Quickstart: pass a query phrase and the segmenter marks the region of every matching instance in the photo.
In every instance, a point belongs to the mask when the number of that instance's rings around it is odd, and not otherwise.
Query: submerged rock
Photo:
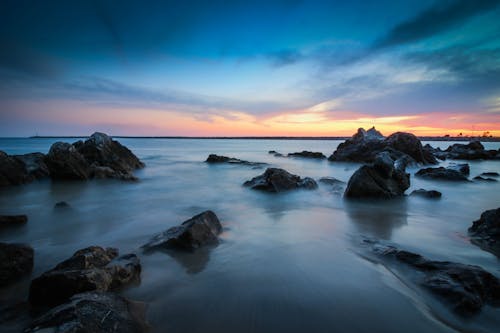
[[[465,165],[460,165],[458,166],[444,167],[428,168],[420,169],[415,175],[423,178],[432,179],[452,181],[468,181],[469,168],[467,164],[465,168]]]
[[[214,154],[210,154],[206,160],[205,162],[207,163],[216,164],[221,163],[240,164],[254,166],[260,166],[265,164],[266,163],[256,162],[251,162],[235,158],[218,155]]]
[[[488,210],[482,213],[479,220],[473,222],[473,224],[468,230],[471,237],[471,241],[483,249],[487,251],[491,252],[500,258],[500,208],[496,209]]]
[[[6,243],[0,243],[0,287],[2,287],[16,281],[20,278],[30,273],[32,270],[34,262],[34,251],[30,246],[22,244]]]
[[[243,185],[252,189],[273,192],[282,192],[297,189],[315,189],[318,187],[314,179],[308,177],[302,178],[297,175],[292,174],[283,169],[275,168],[268,168],[263,174],[245,182]]]
[[[144,303],[131,301],[121,296],[112,293],[100,292],[88,292],[75,295],[66,303],[52,309],[40,317],[34,320],[30,327],[25,330],[25,333],[47,332],[70,333],[108,333],[112,332],[129,333],[140,333],[148,331],[148,325],[145,318],[146,306]]]
[[[288,156],[289,157],[299,157],[308,158],[321,159],[325,159],[326,157],[323,153],[319,152],[304,151],[300,152],[289,153]]]
[[[176,226],[154,236],[147,244],[143,245],[143,249],[147,251],[157,248],[175,248],[187,250],[194,250],[205,245],[216,244],[218,243],[218,236],[222,231],[222,226],[218,218],[214,212],[209,210],[195,216],[188,220],[183,222],[180,226]]]
[[[68,203],[64,201],[59,201],[61,202],[57,202],[54,206],[54,209],[67,209],[72,207],[68,204]]]
[[[13,227],[24,225],[27,223],[28,219],[27,215],[0,215],[0,230],[4,228]]]
[[[500,306],[500,280],[490,273],[477,266],[463,264],[445,261],[436,261],[430,260],[418,254],[403,250],[398,249],[392,246],[387,246],[376,243],[372,249],[374,253],[387,259],[392,259],[405,264],[411,267],[420,273],[415,279],[414,282],[430,292],[447,304],[449,304],[456,313],[466,316],[475,314],[479,312],[483,306],[487,304],[496,307]]]
[[[105,291],[118,289],[133,282],[139,281],[140,277],[141,267],[138,257],[133,254],[127,254],[118,258],[118,250],[113,248],[104,249],[97,246],[92,246],[81,250],[74,253],[72,257],[60,263],[52,269],[46,272],[31,282],[29,298],[31,303],[35,305],[47,305],[51,306],[60,304],[66,301],[72,296],[79,293],[89,291]]]
[[[441,192],[435,190],[431,190],[420,189],[416,190],[415,190],[410,193],[411,196],[418,196],[431,199],[437,199],[441,198],[442,194]]]
[[[372,165],[365,165],[359,168],[350,178],[344,194],[345,198],[380,198],[387,199],[404,195],[405,190],[409,188],[410,184],[410,175],[405,172],[406,162],[398,160],[395,163],[387,152],[381,152],[376,158]]]

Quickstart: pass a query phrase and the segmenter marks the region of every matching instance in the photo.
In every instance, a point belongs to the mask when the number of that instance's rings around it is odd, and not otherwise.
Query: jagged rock
[[[8,155],[4,152],[0,150],[0,187],[3,186],[17,185],[25,183],[29,181],[29,179],[23,162],[16,158]]]
[[[22,244],[6,243],[0,243],[0,287],[4,286],[17,280],[25,275],[29,274],[32,270],[34,261],[34,251],[30,246]]]
[[[500,280],[490,273],[477,266],[463,264],[445,261],[436,261],[430,260],[418,254],[403,250],[400,250],[394,247],[375,243],[372,248],[374,253],[387,259],[392,259],[405,264],[413,268],[420,273],[416,278],[414,282],[427,290],[451,306],[456,313],[466,316],[478,313],[485,304],[497,307],[500,306]]]
[[[72,296],[79,293],[89,291],[105,291],[117,289],[136,281],[140,279],[141,266],[138,257],[134,254],[127,254],[118,258],[118,250],[113,248],[104,249],[97,246],[92,246],[80,250],[74,253],[72,257],[58,264],[57,266],[38,277],[31,282],[29,298],[31,303],[35,305],[47,305],[52,306],[65,302]]]
[[[429,154],[433,156],[437,159],[442,160],[446,160],[447,154],[447,153],[443,151],[439,148],[435,148],[430,145],[431,144],[427,144],[423,146],[423,150],[424,150],[426,154]]]
[[[48,167],[45,162],[46,157],[44,154],[37,152],[34,153],[32,153],[21,155],[14,155],[14,159],[15,158],[23,163],[29,181],[45,178],[50,176],[50,172]]]
[[[472,226],[468,230],[471,237],[471,241],[483,249],[491,252],[500,258],[500,208],[496,209],[488,210],[482,213],[480,219],[476,221],[474,221]]]
[[[359,128],[356,134],[354,134],[351,138],[340,144],[332,155],[328,159],[331,161],[343,161],[360,162],[371,163],[375,158],[375,156],[386,148],[383,135],[373,127],[366,132],[363,128]]]
[[[20,226],[26,224],[29,218],[25,215],[0,215],[0,229],[4,228]]]
[[[28,333],[56,332],[61,333],[104,333],[117,332],[124,333],[140,333],[147,332],[149,326],[146,321],[145,315],[146,309],[146,305],[141,302],[131,301],[121,296],[112,293],[100,292],[88,292],[75,295],[66,303],[58,306],[52,309],[40,317],[34,320],[32,324],[23,332]]]
[[[289,153],[288,156],[289,157],[299,157],[308,158],[321,159],[325,159],[326,157],[323,153],[319,152],[304,151],[300,152]]]
[[[382,198],[386,199],[405,195],[404,192],[410,185],[410,175],[405,172],[406,163],[402,160],[393,161],[388,152],[382,152],[377,155],[372,165],[365,165],[359,168],[350,178],[344,194],[345,198]]]
[[[447,158],[452,159],[474,160],[481,159],[498,159],[498,151],[494,150],[485,150],[483,146],[480,141],[472,141],[467,144],[454,144],[449,147],[445,150]]]
[[[214,154],[210,154],[206,160],[205,162],[208,163],[221,163],[240,164],[254,166],[260,166],[265,164],[266,163],[255,162],[251,162],[234,158],[223,156],[218,155]]]
[[[441,192],[435,190],[431,190],[420,189],[416,190],[415,190],[410,193],[411,196],[418,196],[431,199],[436,199],[441,198],[442,194]]]
[[[469,166],[465,167],[463,164],[459,166],[452,166],[445,168],[446,167],[428,168],[424,168],[418,171],[415,175],[424,178],[441,180],[454,181],[468,181],[467,175],[469,174]]]
[[[209,210],[197,215],[177,226],[171,228],[161,233],[154,236],[147,244],[143,245],[144,250],[149,251],[158,248],[175,248],[189,250],[194,250],[204,245],[217,244],[218,242],[218,236],[222,231],[222,226],[218,218],[215,213]]]
[[[303,178],[292,174],[283,169],[275,168],[268,168],[263,174],[245,182],[243,185],[252,189],[273,192],[282,192],[290,190],[303,188],[304,189],[317,189],[317,183],[313,179],[308,177]]]
[[[73,145],[63,142],[57,142],[52,145],[46,158],[46,162],[51,174],[52,179],[65,180],[85,180],[89,178],[90,174],[90,167],[88,163],[80,153],[76,149]]]

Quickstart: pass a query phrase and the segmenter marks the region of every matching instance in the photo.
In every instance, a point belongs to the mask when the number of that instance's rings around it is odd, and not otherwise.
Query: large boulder
[[[418,254],[403,250],[398,249],[393,246],[389,246],[375,243],[372,249],[374,253],[389,261],[388,264],[394,264],[394,261],[403,263],[420,273],[416,275],[407,275],[413,282],[427,290],[431,293],[450,306],[454,311],[460,315],[466,316],[477,314],[485,304],[497,307],[500,305],[500,280],[492,274],[484,270],[480,266],[468,265],[445,261],[436,261],[428,259]],[[407,274],[406,269],[401,272]]]
[[[387,199],[404,195],[405,190],[409,188],[410,184],[410,175],[405,172],[406,162],[403,160],[394,161],[387,151],[377,154],[373,164],[360,167],[350,178],[344,194],[345,198],[366,198]]]
[[[35,305],[47,305],[51,306],[60,304],[66,301],[72,296],[79,293],[89,291],[102,291],[115,290],[136,281],[140,279],[141,266],[138,257],[133,254],[127,254],[118,258],[118,249],[110,248],[105,249],[97,246],[92,246],[75,252],[72,257],[62,262],[52,269],[44,273],[31,282],[29,298],[31,303]]]
[[[25,183],[29,181],[28,176],[25,169],[24,163],[12,156],[7,155],[4,151],[0,151],[0,187],[3,186],[17,185]]]
[[[467,144],[454,144],[450,146],[445,150],[447,158],[452,159],[472,160],[485,159],[496,159],[500,158],[498,151],[494,150],[485,150],[481,142],[476,140],[471,142]]]
[[[482,213],[479,220],[473,222],[473,224],[468,230],[471,237],[471,241],[485,250],[490,251],[500,258],[500,208],[489,210]]]
[[[246,181],[243,185],[252,189],[273,192],[282,192],[297,189],[316,189],[318,186],[315,180],[309,177],[301,178],[300,176],[292,174],[283,169],[275,168],[268,168],[263,174]]]
[[[455,165],[444,168],[446,167],[426,168],[420,169],[415,175],[423,178],[440,180],[453,181],[468,181],[469,168],[468,165]]]
[[[387,146],[397,151],[403,152],[411,157],[415,161],[419,163],[426,164],[436,164],[437,162],[434,156],[427,150],[423,149],[422,145],[419,139],[414,135],[410,133],[401,132],[397,132],[392,134],[388,137],[384,141]]]
[[[52,179],[63,180],[87,180],[90,176],[90,166],[83,156],[79,153],[73,145],[65,142],[57,142],[52,145],[46,158],[46,162],[51,174]]]
[[[306,158],[321,159],[325,159],[326,157],[323,153],[319,152],[305,151],[301,151],[303,152],[298,152],[290,153],[289,152],[288,157],[299,157]]]
[[[222,231],[222,226],[215,213],[209,210],[197,215],[177,226],[171,228],[161,233],[154,236],[148,243],[143,246],[144,250],[149,251],[158,248],[175,248],[187,250],[194,250],[205,245],[216,244],[218,243],[218,236]]]
[[[29,328],[24,331],[28,333],[56,332],[61,333],[108,333],[112,332],[135,333],[147,332],[149,326],[146,321],[145,317],[146,307],[144,303],[131,301],[121,296],[112,293],[100,292],[89,292],[74,295],[67,303],[57,306],[33,321]]]
[[[4,243],[0,243],[0,287],[7,285],[30,273],[32,270],[34,262],[34,250],[29,246],[22,244]]]
[[[16,155],[13,157],[20,161],[24,164],[24,168],[27,175],[27,180],[30,181],[37,179],[45,178],[50,176],[50,172],[48,167],[45,162],[46,156],[38,151],[34,153],[30,153],[22,155]]]

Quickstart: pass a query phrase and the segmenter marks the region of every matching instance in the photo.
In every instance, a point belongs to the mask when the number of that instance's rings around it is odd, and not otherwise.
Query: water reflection
[[[218,245],[213,245],[211,246],[204,246],[194,251],[186,251],[171,249],[160,248],[153,250],[143,252],[147,255],[151,255],[157,252],[163,253],[168,255],[172,258],[183,267],[188,274],[196,274],[202,272],[206,268],[208,263],[210,259],[210,252]]]
[[[345,200],[345,206],[347,214],[360,233],[367,234],[381,239],[390,240],[392,237],[393,230],[407,224],[407,203],[406,198],[401,198],[383,201],[351,201]]]

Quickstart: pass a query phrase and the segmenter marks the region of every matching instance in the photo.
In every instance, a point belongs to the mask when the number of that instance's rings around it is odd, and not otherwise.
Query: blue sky
[[[334,135],[355,131],[357,125],[387,125],[386,121],[404,128],[419,128],[421,133],[438,133],[445,129],[462,130],[476,126],[476,130],[500,131],[500,1],[486,0],[474,1],[454,0],[432,1],[144,1],[4,1],[0,4],[0,131],[3,135],[62,134],[85,134],[97,129],[117,134],[142,135],[236,135],[239,128],[243,134],[290,135]]]

